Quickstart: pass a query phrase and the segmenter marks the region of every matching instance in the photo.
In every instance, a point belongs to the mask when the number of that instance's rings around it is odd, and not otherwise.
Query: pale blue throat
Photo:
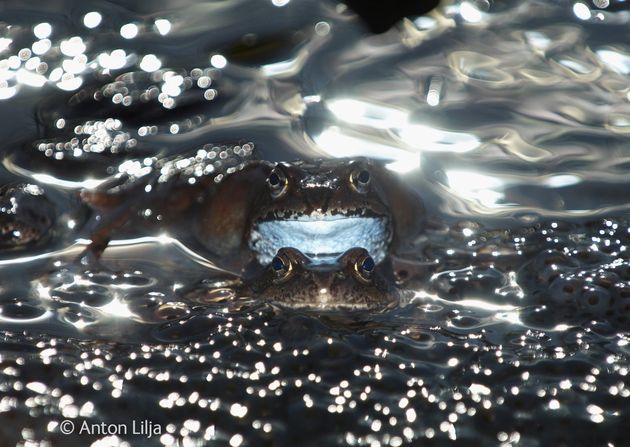
[[[269,264],[279,249],[285,247],[292,247],[298,249],[316,263],[330,263],[350,248],[359,247],[365,248],[377,264],[384,259],[390,236],[388,231],[386,219],[382,217],[355,217],[318,215],[317,217],[303,216],[294,219],[262,221],[255,224],[250,235],[250,248],[254,251],[259,262],[264,265]]]

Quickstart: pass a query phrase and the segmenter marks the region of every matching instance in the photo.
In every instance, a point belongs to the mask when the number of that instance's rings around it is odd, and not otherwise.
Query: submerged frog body
[[[194,184],[169,188],[165,184],[147,189],[146,180],[139,185],[145,191],[125,191],[121,193],[87,192],[83,194],[85,200],[97,208],[119,207],[109,217],[101,220],[92,233],[92,250],[98,256],[105,248],[115,230],[130,223],[130,213],[159,219],[155,223],[192,248],[201,248],[220,260],[222,266],[239,271],[252,260],[266,266],[281,247],[291,246],[322,262],[332,262],[345,251],[355,246],[365,247],[379,264],[391,250],[413,240],[423,229],[424,213],[421,200],[395,175],[386,170],[381,164],[365,159],[323,160],[311,162],[277,163],[262,161],[245,162],[238,170],[225,176],[219,183],[198,181]]]
[[[262,265],[268,264],[281,247],[294,246],[309,256],[323,262],[332,262],[336,257],[355,246],[365,247],[379,264],[391,248],[395,249],[422,231],[424,217],[422,202],[401,180],[378,163],[365,159],[327,160],[275,164],[264,162],[252,163],[223,181],[207,206],[202,207],[195,231],[203,244],[221,255],[251,252]]]
[[[376,265],[374,260],[365,249],[356,247],[348,250],[332,262],[320,263],[314,261],[295,248],[280,248],[268,267],[249,280],[241,287],[240,294],[277,303],[284,306],[295,307],[310,307],[320,309],[368,309],[383,308],[398,303],[400,295],[394,284],[393,277],[385,263]]]
[[[30,247],[49,239],[56,220],[54,204],[46,197],[43,189],[36,185],[19,183],[5,185],[0,188],[0,249],[15,249],[21,247]]]

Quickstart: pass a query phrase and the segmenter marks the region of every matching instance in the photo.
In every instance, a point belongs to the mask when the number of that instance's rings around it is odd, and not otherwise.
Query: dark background
[[[439,4],[439,0],[399,0],[377,1],[353,0],[346,0],[345,3],[361,17],[371,31],[375,33],[381,33],[386,31],[393,25],[404,17],[421,15],[430,11]]]

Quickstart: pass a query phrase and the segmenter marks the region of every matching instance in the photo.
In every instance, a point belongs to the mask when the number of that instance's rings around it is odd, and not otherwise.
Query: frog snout
[[[320,294],[327,294],[329,291],[333,281],[333,275],[329,273],[321,273],[314,275],[314,282],[318,288]]]

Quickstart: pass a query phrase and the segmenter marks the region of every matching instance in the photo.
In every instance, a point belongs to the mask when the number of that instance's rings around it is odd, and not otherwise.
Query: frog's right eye
[[[350,176],[350,183],[354,190],[362,194],[364,194],[368,191],[371,178],[370,172],[365,169],[360,169],[352,172]]]
[[[375,267],[375,262],[372,257],[368,255],[364,255],[357,260],[354,265],[354,270],[357,277],[362,281],[367,283],[371,281],[373,272]]]
[[[284,256],[278,254],[272,259],[271,264],[271,268],[275,274],[278,279],[283,279],[287,277],[291,273],[292,269],[292,265],[290,260]]]
[[[278,167],[275,167],[267,178],[267,183],[270,189],[272,197],[275,198],[281,197],[286,192],[288,185],[288,180],[286,176],[282,170]]]

